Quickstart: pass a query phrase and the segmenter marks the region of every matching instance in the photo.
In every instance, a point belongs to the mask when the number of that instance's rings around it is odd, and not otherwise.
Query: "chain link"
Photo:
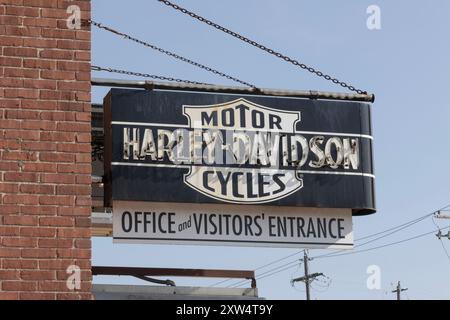
[[[92,71],[102,71],[121,74],[134,76],[148,78],[174,82],[198,85],[209,85],[211,84],[200,82],[194,81],[175,78],[149,74],[137,72],[128,71],[117,69],[100,67],[98,66],[91,66]]]
[[[350,90],[359,94],[367,94],[367,92],[356,88],[348,84],[320,71],[316,69],[289,57],[280,53],[261,44],[224,27],[192,12],[173,3],[169,1],[165,0],[156,0],[162,3],[189,16],[232,36],[238,39],[262,50],[283,60],[301,68],[307,71],[316,75]]]
[[[192,65],[227,79],[255,89],[258,88],[254,85],[249,83],[207,66],[184,57],[177,54],[161,48],[147,42],[138,39],[114,29],[92,20],[87,21],[92,25],[98,28],[112,33],[122,37],[127,40],[129,40],[137,43],[152,49],[176,59]]]

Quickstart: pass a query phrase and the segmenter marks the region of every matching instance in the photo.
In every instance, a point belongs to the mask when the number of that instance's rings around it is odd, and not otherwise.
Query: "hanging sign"
[[[147,243],[195,245],[246,246],[254,246],[296,248],[330,248],[351,249],[353,244],[352,221],[352,214],[350,209],[329,209],[286,207],[228,205],[214,204],[187,204],[175,203],[114,201],[113,224],[113,235],[115,243]]]
[[[372,163],[372,142],[369,104],[361,102],[318,100],[298,98],[159,90],[142,90],[112,89],[105,99],[105,203],[111,207],[113,201],[137,201],[202,204],[232,204],[314,208],[347,209],[354,215],[375,213],[374,186],[374,176]],[[180,220],[187,219],[189,212],[179,213]]]

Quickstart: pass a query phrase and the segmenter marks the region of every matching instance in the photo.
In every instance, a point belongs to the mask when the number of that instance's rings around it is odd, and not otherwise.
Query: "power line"
[[[403,224],[394,228],[389,229],[383,232],[378,234],[384,234],[381,236],[376,238],[354,246],[354,248],[358,248],[377,241],[387,237],[405,229],[406,229],[422,221],[430,216],[434,214],[435,213],[431,213],[412,221],[408,223]],[[319,258],[331,256],[338,255],[345,250],[336,250],[338,251],[334,252],[317,256],[314,258]],[[364,237],[364,239],[368,239],[370,237],[377,235],[377,234],[375,234],[370,236]],[[387,231],[392,231],[390,232],[386,234]]]
[[[149,48],[157,51],[171,57],[184,62],[202,69],[230,80],[252,88],[257,90],[256,86],[247,82],[241,80],[237,78],[222,72],[215,69],[192,60],[184,57],[180,55],[164,49],[152,44],[138,39],[122,32],[114,29],[101,23],[96,22],[92,20],[90,20],[87,22],[98,28],[109,32],[124,38],[124,39],[129,40],[142,45]]]
[[[262,276],[256,279],[259,281],[268,277],[270,277],[276,274],[280,274],[279,273],[293,268],[297,266],[295,265],[291,265],[293,266],[287,267],[282,269],[266,275]]]
[[[257,280],[264,278],[269,274],[275,271],[276,273],[278,269],[279,272],[286,270],[298,265],[298,260],[296,260],[290,262],[274,268],[264,272],[257,276],[256,279]],[[237,282],[229,285],[228,288],[233,287],[239,286],[247,282],[247,280],[241,280]],[[285,268],[282,270],[280,270],[280,268]]]
[[[318,257],[314,257],[314,259],[321,258],[330,258],[349,255],[355,254],[372,251],[399,244],[417,239],[432,234],[436,232],[434,229],[433,231],[425,233],[409,238],[394,242],[383,245],[362,250],[345,253],[340,254],[326,257],[324,256]],[[268,274],[261,278],[257,277],[256,280],[258,280],[271,276],[295,266],[296,265],[292,263],[297,263],[297,261],[293,261],[291,262],[286,264],[278,267],[271,270],[269,271],[274,271],[269,274]],[[239,286],[244,283],[245,283],[245,281],[241,281],[238,283],[234,284],[234,286]],[[442,230],[449,229],[450,225],[448,226],[439,230]],[[285,268],[282,267],[290,265],[290,267]],[[283,268],[277,271],[275,270],[279,268]]]
[[[366,249],[362,250],[353,251],[353,252],[344,253],[326,257],[324,256],[320,257],[315,257],[315,259],[322,258],[330,258],[349,255],[367,252],[383,248],[399,244],[417,239],[428,235],[433,234],[437,231],[434,230],[433,231],[421,234],[420,235],[409,238],[394,242],[379,246]],[[439,230],[444,230],[450,228],[450,226],[446,226],[448,227],[442,228]]]
[[[413,220],[409,221],[397,226],[390,228],[386,230],[369,235],[358,239],[357,241],[359,241],[374,237],[385,233],[412,223],[414,224],[423,220],[433,215],[442,210],[443,209],[440,209],[433,212],[417,218]],[[448,205],[446,206],[442,208],[446,208],[450,206]]]
[[[325,79],[341,86],[355,92],[359,94],[367,94],[367,92],[363,90],[358,89],[353,86],[348,84],[305,64],[298,61],[255,41],[222,26],[197,14],[179,6],[178,5],[166,0],[156,0],[162,3],[193,18],[210,26],[242,41],[268,53],[276,57],[292,64],[317,76]]]
[[[360,247],[379,240],[403,230],[422,221],[431,216],[444,209],[449,207],[450,205],[448,205],[438,210],[415,219],[379,232],[360,238],[354,241],[359,241],[371,238],[385,233],[390,232],[389,234],[377,238],[356,246],[354,247]],[[260,270],[268,266],[270,266],[304,252],[303,250],[297,252],[268,263],[257,268],[254,270],[256,271]],[[330,257],[338,255],[345,250],[338,250],[338,251],[317,256],[312,258],[319,258]],[[218,285],[234,280],[230,278],[231,279],[226,279],[216,283],[212,284],[211,287]],[[289,261],[289,263],[279,266],[281,269],[285,266],[294,263]],[[232,286],[237,284],[235,282]],[[242,279],[239,283],[243,282]]]
[[[265,268],[292,257],[299,254],[305,250],[301,250],[301,251],[289,255],[271,262],[261,266],[253,270],[257,271]],[[210,287],[213,287],[227,282],[233,280],[232,278],[229,278],[210,285]]]
[[[441,237],[441,236],[438,236],[438,238],[440,242],[444,252],[446,256],[450,263],[450,256],[445,246]],[[439,228],[438,224],[435,222],[434,218],[434,216],[432,220],[436,227]],[[440,231],[439,234],[440,235]]]

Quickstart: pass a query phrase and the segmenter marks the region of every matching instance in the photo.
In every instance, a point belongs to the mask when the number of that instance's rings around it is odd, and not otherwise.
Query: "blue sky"
[[[450,64],[449,59],[450,3],[446,0],[422,1],[354,0],[342,1],[324,0],[316,1],[234,0],[222,1],[179,1],[180,5],[334,76],[376,94],[377,99],[373,106],[373,121],[377,200],[378,211],[375,215],[354,218],[354,236],[358,239],[424,215],[450,203],[450,151],[448,147],[450,108],[449,84]],[[287,89],[339,91],[339,87],[311,75],[175,11],[155,1],[141,0],[119,1],[93,0],[93,19],[139,38],[221,70],[262,87]],[[312,261],[309,268],[314,272],[322,272],[332,279],[327,290],[314,283],[313,299],[394,299],[391,291],[398,280],[409,289],[404,297],[412,299],[449,299],[450,263],[437,237],[430,235],[416,240],[370,252]],[[111,238],[93,240],[93,265],[204,268],[254,269],[300,250],[284,249],[142,245],[113,245]],[[226,80],[100,30],[93,28],[93,64],[101,66],[176,77],[218,84],[235,85]],[[304,299],[303,287],[291,288],[290,278],[302,275],[303,267],[291,269],[258,281],[260,296],[275,299]],[[367,248],[397,241],[437,229],[430,218],[407,229],[368,245]],[[382,30],[369,31],[366,26],[366,8],[373,3],[381,8]],[[377,264],[381,270],[382,290],[368,290],[366,286],[366,268]],[[218,280],[177,279],[177,284],[208,286]],[[143,283],[129,278],[95,278],[96,283]],[[92,102],[101,102],[107,90],[103,88],[94,88]],[[127,78],[116,75],[95,72],[94,77]],[[325,250],[310,250],[311,256],[323,254]],[[437,220],[442,227],[450,225],[450,220]],[[278,265],[295,260],[299,255],[282,261]],[[444,244],[450,252],[450,240],[444,239]],[[276,263],[260,272],[277,267]]]

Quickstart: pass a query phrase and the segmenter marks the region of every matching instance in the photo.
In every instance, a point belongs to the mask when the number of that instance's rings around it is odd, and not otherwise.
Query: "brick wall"
[[[90,19],[90,1],[34,0],[0,0],[0,299],[91,299],[91,245],[90,234],[91,193],[90,98],[90,28],[68,29],[66,18],[70,15],[66,11],[70,5],[79,5],[82,19]],[[66,272],[69,265],[77,265],[81,270],[81,289],[70,290],[66,283],[70,274]]]

